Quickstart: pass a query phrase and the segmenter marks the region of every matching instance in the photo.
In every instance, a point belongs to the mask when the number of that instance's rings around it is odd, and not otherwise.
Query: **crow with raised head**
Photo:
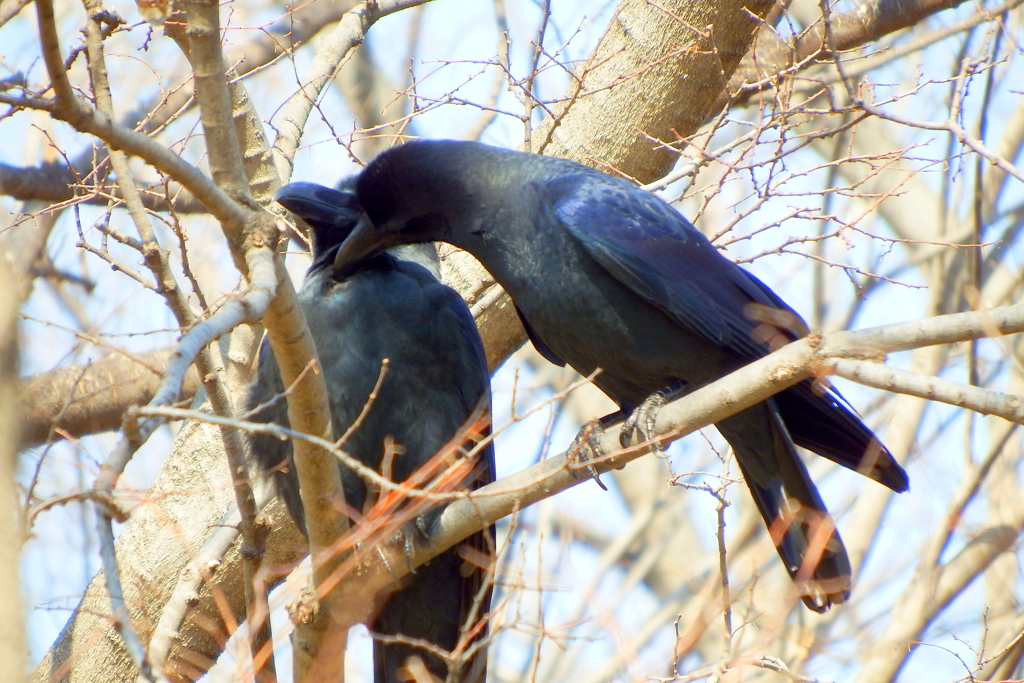
[[[772,339],[789,342],[809,333],[804,321],[767,286],[723,256],[704,235],[664,201],[626,181],[573,162],[466,142],[418,140],[382,153],[359,174],[355,189],[369,219],[361,222],[338,251],[334,268],[343,273],[395,245],[445,240],[473,254],[512,297],[533,345],[551,362],[570,365],[585,377],[600,369],[594,383],[617,402],[631,429],[650,430],[650,412],[661,397],[683,395],[769,353]],[[732,448],[753,497],[806,606],[818,613],[849,598],[851,570],[847,552],[795,446],[804,447],[900,492],[909,488],[906,473],[838,394],[825,383],[806,381],[716,424]]]
[[[333,265],[339,247],[363,214],[350,182],[337,190],[309,183],[294,183],[279,189],[275,199],[310,225],[314,260],[297,295],[318,352],[330,401],[331,421],[337,436],[343,433],[365,412],[344,446],[346,452],[371,468],[389,470],[394,482],[404,481],[480,417],[490,414],[489,375],[482,344],[472,316],[459,294],[437,281],[435,252],[421,247],[399,249],[363,260],[357,269],[340,274]],[[479,639],[487,630],[477,626],[489,611],[490,593],[484,571],[463,561],[453,548],[415,570],[385,604],[369,629],[387,639],[374,641],[375,682],[384,683],[412,680],[403,669],[412,655],[420,657],[434,677],[465,683],[483,682],[486,671],[486,647],[454,670],[433,651],[413,644],[418,640],[452,653],[471,627]],[[303,511],[289,444],[267,435],[252,435],[249,451],[263,471],[270,473],[294,520],[305,530]],[[254,421],[288,425],[284,388],[268,343],[261,348],[258,373],[246,400]],[[365,482],[350,470],[341,467],[346,505],[360,513],[369,503]],[[494,481],[493,449],[490,444],[480,448],[475,476],[464,485],[475,487]],[[477,558],[493,554],[494,528],[466,540]],[[385,360],[389,362],[376,397],[364,412]],[[438,513],[419,519],[420,530],[428,530]],[[398,452],[385,459],[385,450],[397,446]]]

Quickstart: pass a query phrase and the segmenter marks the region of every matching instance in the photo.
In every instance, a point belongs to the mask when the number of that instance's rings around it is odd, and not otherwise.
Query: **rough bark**
[[[181,572],[234,500],[228,467],[209,467],[210,454],[221,451],[220,431],[214,426],[189,422],[179,431],[172,454],[154,485],[134,513],[118,540],[118,557],[126,600],[140,636],[146,643]],[[60,681],[67,683],[134,681],[138,676],[110,622],[110,603],[101,573],[92,580],[75,615],[34,672],[33,682]],[[245,612],[245,592],[241,579],[242,569],[236,547],[215,571],[212,586],[204,588],[184,625],[167,674],[175,681],[193,681],[218,656],[229,630],[211,595],[216,591],[237,621]],[[276,502],[263,510],[276,529],[265,560],[272,566],[286,566],[299,559],[304,542],[281,505]]]
[[[25,411],[21,434],[21,448],[30,447],[61,436],[55,429],[74,437],[120,428],[123,412],[129,406],[146,404],[154,395],[161,379],[161,373],[174,349],[166,348],[133,357],[114,353],[87,365],[62,367],[22,380],[22,399]],[[182,390],[182,399],[191,399],[198,389],[199,378],[193,366],[188,372]]]
[[[585,163],[649,183],[665,175],[676,162],[679,138],[691,135],[712,114],[717,98],[743,56],[748,52],[761,21],[774,6],[773,0],[742,2],[736,0],[688,2],[684,0],[653,3],[642,0],[622,1],[607,31],[587,63],[580,69],[576,86],[570,90],[568,101],[532,135],[532,150]]]
[[[719,101],[720,106],[725,106],[729,95],[739,92],[744,85],[772,79],[791,67],[811,58],[829,55],[829,41],[834,52],[851,50],[879,39],[894,32],[911,27],[935,13],[958,6],[963,0],[870,0],[849,11],[830,16],[828,33],[821,17],[796,38],[784,37],[773,31],[759,32],[755,49],[745,55],[740,64],[729,80],[728,91]]]

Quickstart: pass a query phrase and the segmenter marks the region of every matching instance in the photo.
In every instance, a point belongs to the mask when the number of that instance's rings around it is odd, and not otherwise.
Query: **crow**
[[[349,180],[335,189],[309,183],[292,183],[278,190],[275,199],[310,226],[314,260],[297,295],[316,346],[330,400],[331,421],[337,436],[362,419],[343,446],[348,455],[400,482],[408,478],[478,418],[490,418],[489,376],[484,350],[472,315],[460,295],[438,281],[436,252],[418,246],[395,250],[363,261],[357,270],[340,275],[333,266],[338,248],[363,214]],[[434,677],[467,683],[483,682],[486,671],[486,648],[482,647],[465,663],[451,670],[444,659],[413,641],[425,642],[450,653],[456,649],[463,634],[475,629],[475,640],[484,637],[491,592],[484,571],[463,561],[453,548],[418,568],[387,601],[371,626],[371,631],[387,638],[373,642],[375,682],[384,683],[412,680],[403,669],[412,655],[420,657]],[[289,443],[258,433],[250,437],[250,457],[273,479],[295,522],[305,531],[304,517]],[[257,375],[245,401],[252,420],[288,426],[284,387],[267,341],[261,347]],[[346,504],[358,513],[374,502],[363,480],[349,469],[341,467]],[[494,455],[489,443],[479,448],[479,463],[469,486],[478,487],[494,480]],[[477,558],[493,553],[494,528],[466,540]],[[427,531],[440,513],[434,511],[417,520],[421,531]],[[376,397],[362,415],[381,372],[386,358],[387,366]],[[467,438],[470,443],[489,434],[489,426]]]
[[[601,421],[628,416],[622,437],[627,441],[635,429],[643,436],[653,427],[652,411],[667,398],[686,394],[808,333],[805,322],[767,286],[723,256],[700,231],[664,201],[628,182],[571,161],[457,141],[415,141],[383,152],[359,174],[355,188],[366,215],[337,253],[335,269],[343,273],[393,246],[443,240],[473,254],[512,297],[531,342],[546,359],[587,376],[600,369],[594,383],[619,405],[620,412]],[[852,577],[848,554],[795,446],[804,447],[900,492],[909,489],[905,471],[832,387],[822,381],[805,381],[716,424],[731,447],[756,504],[806,606],[819,613],[848,599]]]

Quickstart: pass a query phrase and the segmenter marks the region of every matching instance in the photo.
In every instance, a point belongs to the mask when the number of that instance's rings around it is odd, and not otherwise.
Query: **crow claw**
[[[606,455],[600,445],[600,437],[605,433],[599,420],[594,420],[581,428],[569,449],[569,457],[570,463],[577,462],[587,462],[586,468],[595,482],[604,490],[608,490],[599,477],[599,472],[591,461],[602,457]],[[569,467],[569,471],[577,479],[581,478],[576,468]],[[588,457],[586,451],[590,451],[593,457]]]
[[[644,442],[656,435],[655,426],[657,413],[667,402],[666,394],[660,391],[651,395],[638,407],[630,414],[623,424],[620,434],[620,444],[625,448],[631,444],[633,434],[636,433],[639,442]],[[651,444],[651,449],[656,453],[664,453],[664,449],[660,442]]]

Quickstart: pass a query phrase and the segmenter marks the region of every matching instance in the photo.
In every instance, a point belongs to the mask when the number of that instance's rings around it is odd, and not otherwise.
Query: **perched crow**
[[[357,270],[340,277],[333,268],[336,252],[362,214],[354,192],[343,184],[340,191],[308,183],[293,183],[279,190],[275,199],[311,226],[314,258],[298,296],[319,355],[330,400],[331,418],[336,437],[346,432],[363,410],[380,375],[383,359],[389,360],[379,393],[344,447],[347,453],[380,472],[389,437],[399,449],[390,466],[393,481],[401,482],[433,457],[477,416],[490,414],[489,377],[483,348],[473,319],[463,299],[426,268],[409,260],[409,250],[423,252],[423,247],[405,247],[402,258],[387,252],[364,261]],[[475,625],[489,610],[490,589],[484,585],[482,571],[463,562],[456,550],[450,550],[417,569],[385,605],[370,629],[379,634],[423,641],[449,652],[455,650],[469,616]],[[462,682],[484,681],[487,651],[483,649],[457,671],[450,672],[445,662],[430,650],[405,643],[374,641],[375,682],[384,683],[412,680],[402,669],[410,655],[420,656],[435,677]],[[250,442],[252,456],[273,478],[295,521],[305,530],[297,478],[291,465],[291,444],[263,435],[254,435]],[[263,343],[257,376],[248,396],[247,408],[256,411],[252,420],[288,425],[282,382],[269,346]],[[346,503],[358,513],[368,503],[365,482],[343,466],[342,473]],[[476,479],[465,486],[480,486],[494,480],[493,450],[489,444],[481,452]],[[493,552],[493,528],[466,541],[485,557]],[[436,520],[436,514],[420,520],[422,528]]]
[[[473,253],[512,297],[533,345],[551,362],[570,365],[585,376],[600,368],[595,384],[620,405],[622,415],[649,413],[638,424],[642,434],[657,396],[685,394],[767,354],[773,341],[789,342],[809,333],[804,321],[763,283],[724,257],[694,226],[659,198],[625,181],[573,162],[466,142],[418,141],[383,152],[360,173],[355,187],[367,216],[345,241],[334,263],[341,273],[396,245],[442,240]],[[820,612],[849,598],[850,562],[834,525],[794,446],[804,447],[900,492],[909,488],[906,473],[832,388],[806,381],[716,424],[734,451],[754,499],[808,608]]]

